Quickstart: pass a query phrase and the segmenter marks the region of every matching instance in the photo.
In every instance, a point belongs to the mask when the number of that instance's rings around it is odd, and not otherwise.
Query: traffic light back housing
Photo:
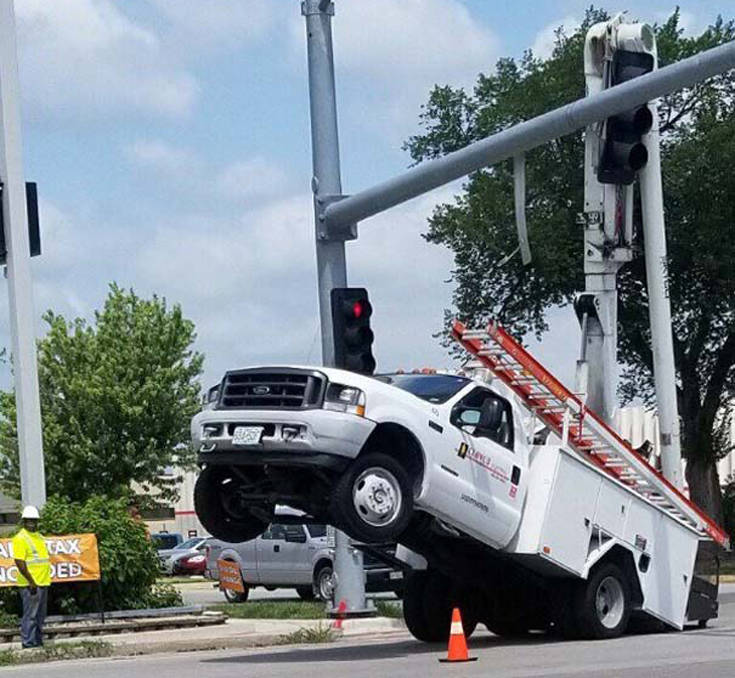
[[[373,374],[377,364],[372,354],[374,335],[370,327],[370,318],[372,314],[372,307],[369,301],[367,290],[363,288],[334,288],[331,292],[331,301],[335,362],[335,367],[363,374]]]
[[[650,131],[654,122],[650,108],[646,104],[611,117],[606,120],[603,146],[597,174],[599,183],[628,185],[634,182],[636,173],[646,165],[648,158],[647,150],[642,141],[642,136]],[[654,67],[654,56],[646,52],[636,52],[617,49],[613,55],[610,87],[614,86],[651,72]]]
[[[37,184],[34,182],[26,182],[25,186],[28,223],[29,249],[31,257],[37,256],[41,254],[41,244],[38,205]],[[5,229],[2,208],[0,204],[0,265],[5,265],[7,260],[7,247],[5,237]],[[4,185],[0,182],[0,197]]]

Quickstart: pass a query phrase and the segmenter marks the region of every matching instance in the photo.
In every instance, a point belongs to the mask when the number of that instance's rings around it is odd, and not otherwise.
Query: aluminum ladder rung
[[[472,340],[481,339],[486,340],[490,338],[486,330],[465,330],[462,334],[462,340],[468,341]]]
[[[619,437],[617,432],[585,405],[585,394],[577,394],[569,390],[541,365],[510,335],[496,323],[490,323],[484,330],[469,330],[458,320],[453,325],[453,335],[469,353],[479,357],[481,362],[518,395],[524,407],[538,416],[552,432],[567,440],[570,447],[580,455],[585,455],[641,497],[649,500],[672,517],[683,521],[723,545],[729,544],[728,536],[713,520],[699,511],[692,501],[666,483],[651,462]]]

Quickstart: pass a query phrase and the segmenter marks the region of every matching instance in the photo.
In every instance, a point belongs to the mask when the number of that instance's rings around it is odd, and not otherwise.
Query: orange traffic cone
[[[439,662],[460,662],[475,661],[478,657],[469,657],[467,645],[461,619],[460,610],[455,607],[452,614],[448,647],[448,655],[446,659],[440,659]]]

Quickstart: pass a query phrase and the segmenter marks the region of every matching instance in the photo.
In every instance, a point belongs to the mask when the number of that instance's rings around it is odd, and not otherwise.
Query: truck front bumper
[[[299,410],[211,410],[200,411],[192,420],[192,438],[200,462],[222,463],[247,465],[268,463],[281,465],[338,467],[357,456],[376,425],[373,421],[355,415],[319,409]],[[264,428],[259,443],[250,445],[233,445],[234,429],[239,426],[259,426]]]

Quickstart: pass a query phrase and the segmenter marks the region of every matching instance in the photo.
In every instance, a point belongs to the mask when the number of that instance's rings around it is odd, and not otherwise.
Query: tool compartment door
[[[538,547],[540,555],[577,574],[581,574],[585,568],[593,520],[595,514],[601,483],[600,476],[572,458],[566,453],[560,450],[554,481]]]

